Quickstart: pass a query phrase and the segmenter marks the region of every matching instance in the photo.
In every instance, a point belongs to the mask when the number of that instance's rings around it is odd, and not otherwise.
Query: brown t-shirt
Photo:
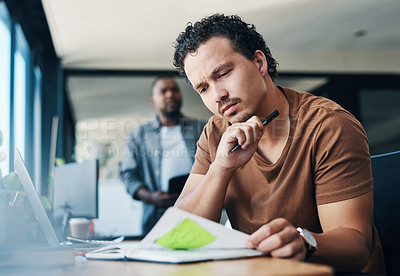
[[[281,217],[288,219],[294,226],[300,226],[317,233],[322,233],[317,211],[317,205],[332,203],[356,197],[373,190],[373,184],[368,143],[365,132],[361,124],[348,112],[332,101],[322,97],[317,97],[306,92],[300,93],[287,88],[282,88],[289,103],[290,131],[288,140],[280,157],[275,164],[268,163],[257,153],[242,167],[238,169],[230,181],[224,203],[232,227],[251,234],[264,224],[276,218]],[[190,173],[206,175],[210,165],[215,159],[217,148],[222,135],[229,126],[228,122],[214,115],[208,122],[199,140],[195,163]],[[374,247],[379,246],[379,239],[374,238]],[[274,127],[274,120],[267,126]]]

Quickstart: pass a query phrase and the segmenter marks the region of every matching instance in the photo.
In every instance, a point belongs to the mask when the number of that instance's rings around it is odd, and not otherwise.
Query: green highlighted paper
[[[184,249],[199,248],[204,246],[210,243],[217,238],[211,234],[194,221],[188,218],[187,218],[155,242],[166,248],[177,249]]]

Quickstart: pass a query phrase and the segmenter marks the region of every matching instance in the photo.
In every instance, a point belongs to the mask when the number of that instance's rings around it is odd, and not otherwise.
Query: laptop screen
[[[57,236],[44,208],[39,196],[37,192],[21,155],[17,148],[15,155],[15,159],[14,164],[15,170],[22,184],[23,190],[29,201],[32,207],[35,216],[39,223],[48,243],[52,247],[60,247],[60,243]]]

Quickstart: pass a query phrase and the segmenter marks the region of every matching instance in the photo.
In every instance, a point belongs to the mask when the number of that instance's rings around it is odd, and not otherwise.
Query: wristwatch
[[[303,240],[305,244],[307,252],[306,255],[305,260],[306,260],[316,251],[317,247],[317,242],[313,235],[306,229],[300,228],[302,227],[297,227],[296,229],[299,233]]]

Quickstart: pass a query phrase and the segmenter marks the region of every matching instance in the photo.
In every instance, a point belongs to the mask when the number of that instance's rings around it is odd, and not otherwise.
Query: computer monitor
[[[54,223],[61,228],[60,230],[65,234],[67,234],[67,225],[70,218],[87,218],[89,219],[98,218],[98,187],[99,163],[97,159],[92,160],[88,160],[81,163],[70,163],[55,167],[54,172],[53,207],[52,205]]]

